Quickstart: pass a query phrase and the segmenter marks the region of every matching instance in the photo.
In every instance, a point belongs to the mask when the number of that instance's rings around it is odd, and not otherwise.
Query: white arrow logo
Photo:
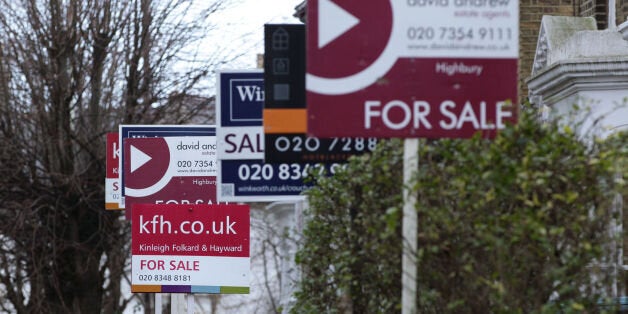
[[[143,152],[132,145],[130,146],[131,152],[130,156],[131,158],[131,170],[130,168],[131,173],[132,173],[152,159],[153,158]]]
[[[330,0],[319,0],[318,35],[318,49],[322,48],[332,41],[352,28],[360,22],[360,20]]]

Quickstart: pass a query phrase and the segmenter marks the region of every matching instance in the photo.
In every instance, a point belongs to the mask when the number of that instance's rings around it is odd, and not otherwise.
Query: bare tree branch
[[[128,259],[130,240],[129,225],[119,213],[104,211],[104,186],[105,134],[115,130],[119,123],[185,123],[212,104],[211,99],[195,96],[193,92],[200,81],[208,75],[216,61],[206,60],[196,65],[197,69],[181,73],[175,70],[186,47],[199,38],[208,24],[206,18],[220,7],[221,0],[209,2],[199,19],[189,20],[189,1],[115,0],[0,0],[0,102],[0,260],[0,292],[4,297],[0,307],[7,312],[28,313],[121,313],[130,301],[121,294],[121,284],[129,270]]]

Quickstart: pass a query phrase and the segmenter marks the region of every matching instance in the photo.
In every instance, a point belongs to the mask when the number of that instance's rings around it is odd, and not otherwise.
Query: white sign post
[[[417,231],[416,197],[411,193],[410,184],[418,168],[418,138],[469,138],[480,132],[484,137],[491,138],[508,123],[516,123],[518,106],[509,106],[517,102],[517,77],[519,46],[519,0],[476,1],[442,0],[371,0],[366,10],[363,2],[343,0],[308,0],[306,98],[307,96],[308,131],[311,135],[323,137],[345,136],[387,138],[396,137],[406,138],[404,145],[404,184],[402,286],[402,314],[416,313]]]
[[[411,188],[411,184],[413,180],[412,176],[417,172],[419,159],[418,154],[418,150],[419,146],[418,139],[404,139],[403,179],[404,184],[403,191],[403,197],[404,201],[402,221],[402,236],[403,240],[402,251],[402,313],[407,314],[416,313],[417,269],[417,260],[416,256],[418,247],[417,241],[418,225],[418,217],[416,209],[417,199]]]

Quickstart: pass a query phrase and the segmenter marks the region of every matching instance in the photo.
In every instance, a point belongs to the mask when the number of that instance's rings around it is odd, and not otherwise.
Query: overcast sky
[[[235,68],[256,68],[256,55],[263,52],[263,25],[266,23],[300,23],[300,21],[293,16],[296,6],[303,0],[230,0],[233,4],[221,11],[215,16],[218,29],[219,34],[228,40],[227,45],[232,45],[238,51],[247,53],[235,62],[228,64],[229,67]]]
[[[301,23],[294,15],[296,6],[304,0],[214,0],[218,1],[224,1],[222,9],[212,14],[208,21],[213,29],[202,36],[204,40],[194,47],[190,46],[190,53],[199,53],[201,57],[216,62],[227,62],[218,66],[217,70],[248,70],[257,68],[257,55],[264,53],[264,23],[285,23],[294,24]],[[215,94],[215,75],[211,75],[205,80],[201,81],[197,91],[200,95],[210,96]],[[208,0],[194,0],[192,5],[197,7],[188,16],[194,18],[194,11],[200,11],[208,6]],[[194,67],[198,64],[190,63],[182,63],[181,70],[190,67]]]

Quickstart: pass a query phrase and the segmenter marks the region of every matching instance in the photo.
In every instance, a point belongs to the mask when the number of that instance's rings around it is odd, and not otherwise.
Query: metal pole
[[[417,254],[417,239],[418,219],[416,209],[416,194],[412,193],[411,186],[413,175],[417,172],[419,160],[418,155],[419,139],[404,139],[404,146],[403,190],[403,197],[404,201],[402,223],[402,288],[402,314],[417,314],[416,301],[417,283],[416,279],[417,267],[416,252]]]
[[[184,313],[185,302],[184,299],[184,294],[178,293],[172,293],[170,294],[171,298],[171,313],[175,314],[180,314]]]
[[[608,12],[607,21],[608,25],[607,29],[611,30],[615,30],[617,29],[616,16],[616,0],[608,0]]]
[[[162,312],[162,294],[160,293],[156,293],[154,294],[155,300],[155,313],[157,314],[161,314]]]
[[[187,298],[187,313],[189,314],[193,314],[194,312],[195,303],[195,299],[193,294],[189,293],[190,294],[186,294]]]

